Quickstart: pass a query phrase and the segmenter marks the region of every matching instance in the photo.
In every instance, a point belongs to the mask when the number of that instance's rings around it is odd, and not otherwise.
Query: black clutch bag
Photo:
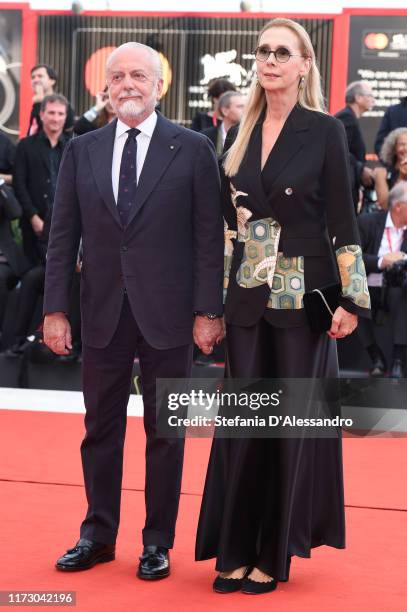
[[[317,289],[304,293],[303,298],[304,307],[311,330],[315,332],[327,332],[331,327],[333,314],[339,305],[339,300],[341,293],[341,284],[334,284]]]

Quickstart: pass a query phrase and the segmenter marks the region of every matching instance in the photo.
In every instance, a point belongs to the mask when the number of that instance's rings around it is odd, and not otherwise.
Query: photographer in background
[[[405,349],[407,344],[407,286],[385,286],[384,279],[386,272],[397,262],[407,259],[407,181],[400,181],[389,192],[389,210],[359,215],[358,220],[362,249],[372,306],[372,320],[360,319],[358,330],[363,345],[367,350],[372,361],[372,368],[370,372],[371,376],[383,376],[387,369],[385,357],[374,336],[374,323],[378,318],[378,313],[384,308],[388,313],[392,328],[393,357],[389,375],[393,378],[401,378],[404,374]]]
[[[1,346],[2,326],[9,292],[15,287],[21,277],[27,269],[28,265],[24,257],[22,249],[14,240],[10,223],[12,220],[20,218],[22,214],[22,210],[20,205],[14,196],[12,190],[6,186],[4,179],[0,179],[0,344]]]

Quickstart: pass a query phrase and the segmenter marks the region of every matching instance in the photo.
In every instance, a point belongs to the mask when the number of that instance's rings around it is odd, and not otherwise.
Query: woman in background
[[[377,195],[377,200],[381,209],[388,210],[388,202],[389,192],[397,182],[407,180],[407,127],[403,127],[394,130],[387,136],[383,143],[380,154],[380,158],[385,166],[379,166],[374,170],[375,188]]]
[[[218,116],[218,102],[221,95],[228,91],[236,91],[235,85],[225,78],[217,78],[211,80],[208,85],[207,94],[208,98],[211,100],[212,108],[209,112],[198,112],[195,116],[192,121],[191,129],[195,131],[202,131],[205,129],[212,127],[216,127],[221,121],[221,117]]]
[[[107,90],[107,86],[103,91],[98,93],[96,97],[96,104],[75,121],[73,131],[74,129],[74,134],[78,136],[102,127],[106,125],[116,118],[116,115],[111,106]]]

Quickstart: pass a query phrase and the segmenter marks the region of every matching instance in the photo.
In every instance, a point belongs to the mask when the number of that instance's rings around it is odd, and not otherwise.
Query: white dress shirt
[[[112,161],[112,184],[114,197],[117,204],[118,195],[120,171],[121,162],[124,146],[128,136],[127,131],[131,128],[118,118],[117,122]],[[150,115],[141,123],[136,127],[141,133],[137,135],[137,161],[136,159],[137,183],[142,170],[149,146],[157,121],[157,115],[155,111]]]
[[[394,224],[390,212],[387,212],[385,227],[382,238],[380,247],[378,253],[379,260],[378,261],[378,266],[380,267],[383,258],[387,253],[392,252],[400,251],[403,240],[404,232],[406,228],[397,228]],[[368,285],[374,287],[380,287],[383,283],[383,273],[370,273],[367,278]]]

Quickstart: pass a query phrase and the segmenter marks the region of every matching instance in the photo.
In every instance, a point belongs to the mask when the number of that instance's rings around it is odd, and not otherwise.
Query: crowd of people
[[[39,327],[41,322],[41,304],[44,288],[45,265],[49,232],[58,172],[64,149],[69,139],[107,125],[116,118],[106,88],[98,94],[94,105],[78,118],[68,99],[57,91],[57,73],[50,65],[40,64],[31,69],[33,103],[26,135],[16,146],[0,131],[0,348],[7,357],[20,357],[27,343],[27,337]],[[361,116],[373,107],[375,101],[371,87],[366,81],[349,83],[345,95],[346,106],[335,116],[344,124],[349,148],[349,161],[353,199],[358,218],[366,267],[369,272],[368,281],[373,300],[374,324],[366,321],[359,327],[359,335],[372,360],[371,375],[383,376],[388,370],[383,351],[376,342],[374,328],[386,311],[392,326],[394,353],[390,373],[394,377],[403,376],[407,335],[406,299],[407,291],[404,287],[386,287],[384,272],[407,257],[405,230],[407,222],[404,204],[407,198],[407,98],[387,109],[377,134],[375,148],[379,162],[374,166],[366,161],[366,148],[360,124]],[[196,113],[190,128],[205,134],[213,144],[219,158],[224,151],[227,132],[240,122],[245,106],[245,97],[227,78],[218,78],[209,83],[206,95],[212,104],[210,111]],[[79,294],[81,254],[79,249],[76,281],[73,285],[70,316],[73,323],[73,350],[68,359],[77,359],[81,348]],[[20,291],[9,337],[13,338],[12,343],[2,344],[3,329],[8,297],[17,286]],[[214,355],[209,358],[196,349],[195,359],[198,364],[215,359],[222,360],[222,350],[217,347]]]

